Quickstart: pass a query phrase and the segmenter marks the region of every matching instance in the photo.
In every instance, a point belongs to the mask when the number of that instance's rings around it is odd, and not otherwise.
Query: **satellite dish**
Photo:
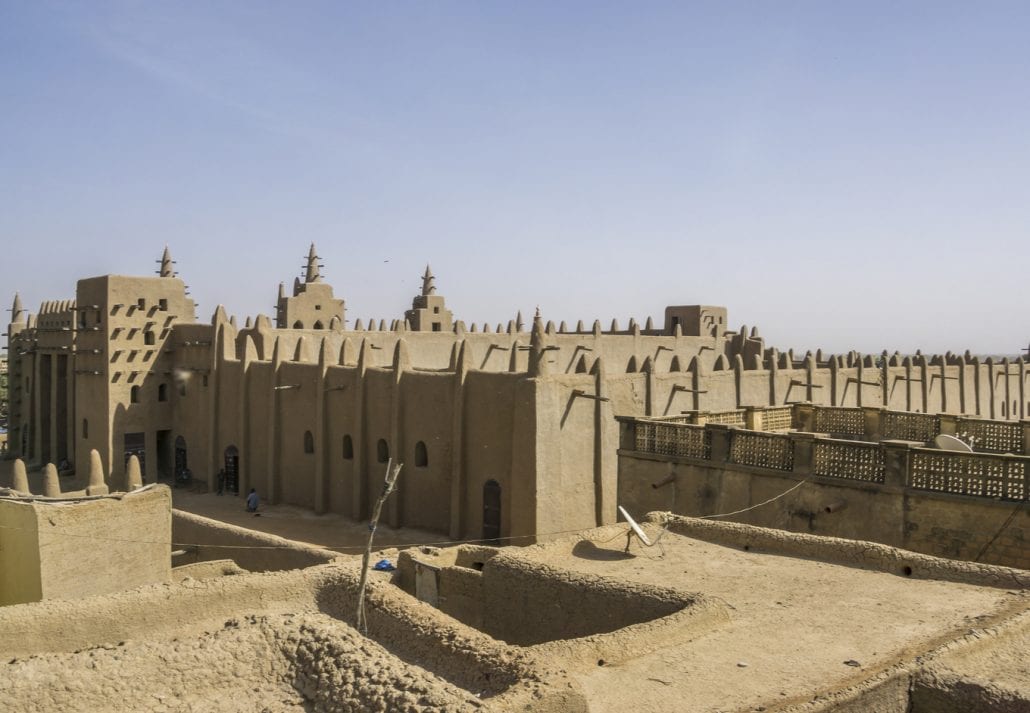
[[[965,452],[970,453],[974,451],[968,444],[953,436],[945,434],[939,434],[934,438],[934,442],[937,448],[948,451]]]
[[[641,541],[645,546],[649,547],[653,544],[644,531],[634,519],[629,514],[621,505],[617,507],[620,513],[625,519],[629,525],[632,531]],[[629,539],[628,537],[627,544],[627,549],[628,551]]]

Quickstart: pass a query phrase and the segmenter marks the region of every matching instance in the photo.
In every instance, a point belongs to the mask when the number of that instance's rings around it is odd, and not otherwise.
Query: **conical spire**
[[[546,359],[546,334],[539,308],[537,308],[534,318],[531,334],[530,349],[529,376],[544,376],[548,370],[548,365]]]
[[[315,244],[312,242],[310,246],[305,277],[305,282],[307,283],[320,282],[320,277],[318,259],[316,252]]]
[[[12,309],[11,323],[17,323],[23,321],[24,318],[22,302],[19,293],[15,293]]]
[[[168,246],[166,244],[160,262],[161,263],[159,273],[159,277],[173,277],[175,276],[173,267],[174,261],[172,260]]]
[[[429,264],[427,264],[422,280],[422,296],[434,295],[436,290],[434,282],[435,278],[431,271]]]

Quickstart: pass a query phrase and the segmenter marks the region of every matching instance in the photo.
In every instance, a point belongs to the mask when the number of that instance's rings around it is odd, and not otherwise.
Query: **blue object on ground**
[[[380,571],[392,571],[396,569],[390,562],[388,559],[380,559],[373,567],[374,569]]]

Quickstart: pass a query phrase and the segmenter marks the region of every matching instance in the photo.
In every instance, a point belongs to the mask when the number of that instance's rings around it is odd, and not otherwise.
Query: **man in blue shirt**
[[[246,508],[247,512],[257,512],[259,501],[259,497],[254,488],[251,489],[246,499]]]

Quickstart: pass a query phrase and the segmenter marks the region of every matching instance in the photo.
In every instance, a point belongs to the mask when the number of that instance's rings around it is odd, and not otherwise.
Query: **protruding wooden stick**
[[[364,599],[369,565],[375,532],[383,505],[395,488],[396,481],[403,464],[394,465],[391,458],[387,463],[383,492],[375,504],[369,526],[370,532],[366,549],[363,556],[362,567],[358,596],[356,620],[357,627],[362,634],[367,634],[367,622],[364,610]]]

